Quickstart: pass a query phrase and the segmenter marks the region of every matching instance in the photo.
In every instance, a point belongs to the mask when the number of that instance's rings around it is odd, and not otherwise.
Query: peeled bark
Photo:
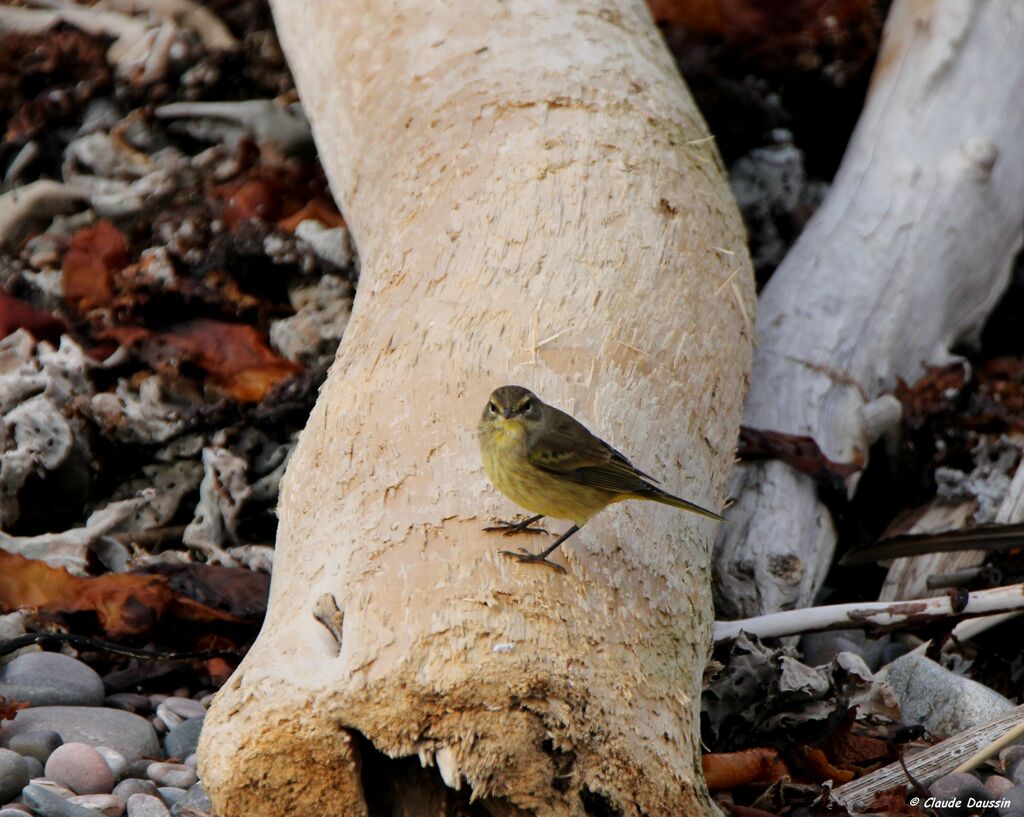
[[[895,385],[897,378],[914,381],[928,364],[948,363],[952,345],[977,333],[1005,287],[1024,232],[1024,109],[1018,96],[1024,80],[1024,5],[1016,0],[896,0],[892,5],[867,101],[829,195],[763,291],[758,308],[756,358],[743,422],[748,426],[811,436],[831,460],[865,462],[873,440],[864,408]],[[718,537],[714,572],[721,611],[735,618],[808,605],[823,582],[835,546],[835,531],[811,480],[778,462],[737,467],[729,492],[737,501]]]
[[[413,1],[361,4],[275,2],[278,27],[328,174],[361,255],[360,285],[342,346],[284,478],[270,609],[260,638],[210,709],[200,748],[202,777],[220,816],[374,814],[383,799],[406,813],[439,813],[446,798],[471,795],[494,812],[699,814],[708,804],[699,773],[697,708],[712,619],[707,578],[713,523],[650,503],[626,503],[601,515],[563,548],[567,575],[505,559],[498,549],[539,543],[481,533],[481,527],[518,511],[488,485],[473,430],[491,389],[506,382],[521,383],[582,419],[673,490],[708,507],[720,507],[735,444],[749,363],[754,299],[743,229],[712,140],[642,2],[442,4]],[[434,797],[410,795],[401,780],[435,785]]]

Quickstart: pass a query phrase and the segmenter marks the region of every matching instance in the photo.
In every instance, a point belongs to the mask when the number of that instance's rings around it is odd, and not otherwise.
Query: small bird
[[[610,504],[629,499],[652,500],[723,522],[720,515],[668,493],[652,484],[658,481],[637,469],[624,455],[596,436],[570,415],[541,401],[535,394],[522,386],[501,386],[492,392],[479,423],[477,433],[485,471],[496,488],[519,505],[536,515],[520,523],[499,525],[484,530],[502,530],[508,535],[521,532],[546,532],[530,526],[545,516],[572,521],[573,525],[541,553],[501,551],[503,555],[528,563],[541,563],[564,573],[563,567],[546,558],[584,525],[590,518]]]

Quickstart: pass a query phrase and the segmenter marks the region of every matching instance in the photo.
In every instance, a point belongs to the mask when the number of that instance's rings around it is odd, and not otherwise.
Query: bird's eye
[[[533,407],[533,402],[531,398],[521,404],[520,408],[520,412],[525,413],[530,412]]]
[[[490,413],[497,413],[498,409],[495,403],[493,401],[488,403],[488,409]]]

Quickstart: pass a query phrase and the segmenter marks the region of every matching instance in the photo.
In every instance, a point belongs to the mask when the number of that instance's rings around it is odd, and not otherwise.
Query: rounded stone
[[[187,792],[185,788],[163,786],[158,788],[159,794],[164,803],[172,808],[182,799]]]
[[[105,701],[105,705],[109,707],[120,709],[142,715],[147,715],[152,711],[153,707],[151,702],[148,696],[132,693],[116,693],[106,697]]]
[[[10,806],[6,806],[0,809],[0,817],[24,817],[33,813],[28,810],[24,810]]]
[[[27,701],[32,707],[49,706],[100,706],[106,696],[101,678],[91,667],[76,659],[59,653],[43,652],[32,652],[18,656],[0,669],[0,694],[8,700]]]
[[[123,775],[124,778],[129,778],[146,779],[149,765],[155,761],[148,758],[142,758],[129,764]]]
[[[167,807],[159,797],[145,794],[134,794],[127,800],[127,813],[128,817],[172,817]]]
[[[970,774],[965,773],[953,772],[936,779],[929,788],[934,797],[959,803],[962,805],[945,807],[952,817],[967,817],[969,811],[967,805],[969,799],[980,800],[990,799],[989,794],[979,779]]]
[[[52,752],[65,742],[56,731],[40,731],[38,732],[27,732],[15,735],[6,743],[8,748],[24,756],[30,756],[44,764]]]
[[[126,804],[123,798],[113,794],[94,794],[90,795],[80,795],[69,798],[69,802],[88,808],[100,813],[106,817],[120,817],[125,813]]]
[[[1008,805],[996,807],[996,813],[1002,817],[1009,817],[1014,814],[1024,812],[1024,785],[1017,785],[1002,794],[1001,798]]]
[[[181,718],[186,720],[191,718],[204,717],[206,713],[206,707],[198,701],[189,698],[173,697],[163,702],[161,705],[173,712]]]
[[[114,775],[101,754],[93,747],[84,743],[73,742],[64,744],[52,753],[45,766],[45,772],[47,777],[69,788],[77,794],[103,794],[110,793],[114,786]]]
[[[147,776],[159,786],[168,786],[186,789],[197,782],[196,770],[184,764],[160,762],[153,763],[148,767]]]
[[[168,758],[176,758],[183,759],[195,753],[204,721],[204,717],[196,717],[183,722],[169,731],[164,740],[165,753]]]
[[[158,796],[158,788],[152,781],[138,778],[128,778],[119,782],[112,792],[126,801],[134,794],[147,794],[155,797]]]
[[[200,781],[192,786],[173,808],[172,813],[177,817],[193,817],[197,815],[212,815],[213,807]]]
[[[29,770],[24,758],[16,752],[6,749],[0,749],[0,801],[5,802],[10,800],[19,795],[22,789],[29,783],[30,777]]]
[[[30,806],[34,812],[44,817],[97,817],[97,812],[82,806],[73,803],[48,788],[32,783],[23,790],[22,796],[26,804]]]
[[[6,724],[0,738],[0,745],[7,746],[14,736],[28,732],[49,730],[57,732],[65,742],[80,742],[95,746],[107,746],[119,752],[130,763],[144,757],[160,757],[161,747],[151,726],[145,718],[126,711],[101,707],[48,706],[19,710],[14,719]]]
[[[1014,787],[1014,782],[1000,775],[991,775],[984,782],[985,787],[993,799],[1000,799],[1005,792]]]
[[[121,779],[126,771],[128,764],[124,756],[119,752],[107,746],[96,746],[96,750],[104,759],[114,776],[115,780]]]
[[[161,703],[156,710],[156,716],[163,724],[167,729],[171,729],[183,722],[184,719],[166,706],[166,703]]]
[[[40,778],[44,777],[44,766],[37,758],[29,756],[22,756],[25,762],[29,772],[29,779]]]

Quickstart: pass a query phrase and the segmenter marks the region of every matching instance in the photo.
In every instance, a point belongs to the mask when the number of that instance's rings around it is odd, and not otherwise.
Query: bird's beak
[[[502,413],[505,419],[510,419],[513,413],[513,408],[504,408]]]

